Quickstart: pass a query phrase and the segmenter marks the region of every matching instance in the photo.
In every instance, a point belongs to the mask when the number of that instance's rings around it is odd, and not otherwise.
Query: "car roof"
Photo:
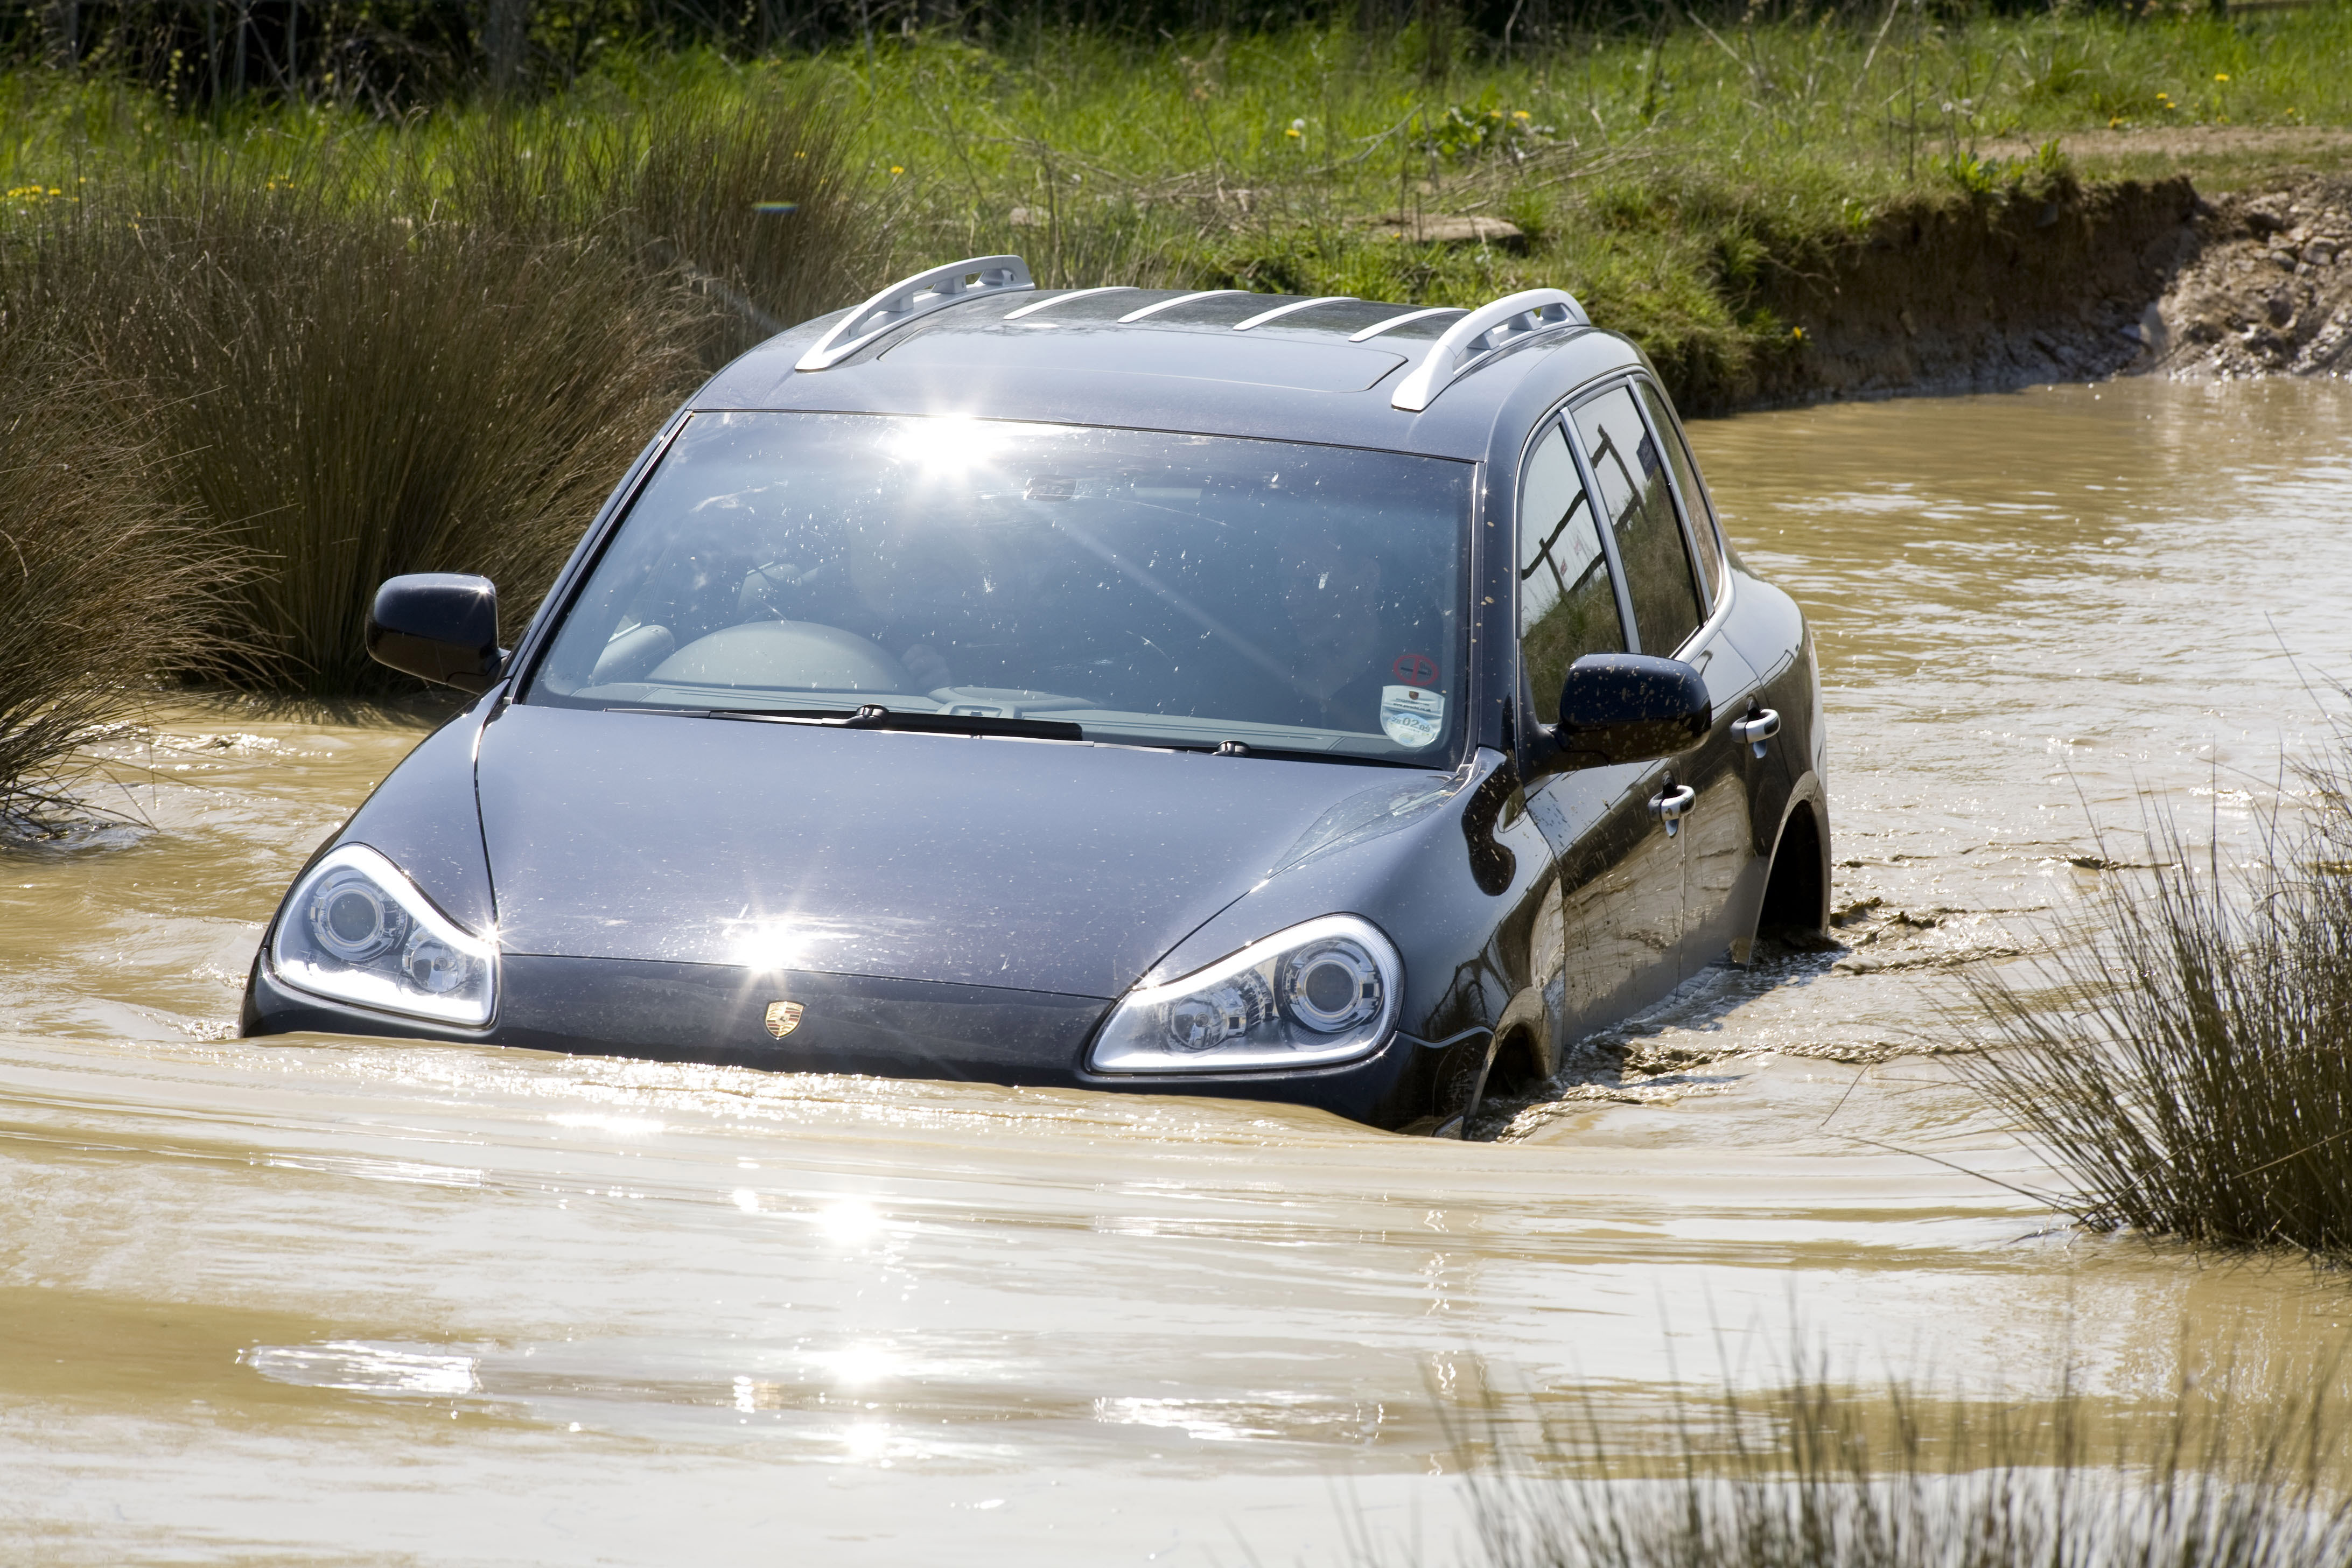
[[[785,331],[732,362],[689,400],[692,410],[788,410],[966,416],[1277,438],[1476,458],[1486,456],[1496,419],[1530,375],[1565,386],[1643,362],[1630,342],[1576,320],[1508,342],[1472,362],[1418,412],[1393,405],[1394,390],[1465,311],[1328,297],[1129,288],[1040,290],[1015,286],[933,303],[904,324],[877,329],[860,346],[821,369],[803,369],[856,312],[835,312]]]

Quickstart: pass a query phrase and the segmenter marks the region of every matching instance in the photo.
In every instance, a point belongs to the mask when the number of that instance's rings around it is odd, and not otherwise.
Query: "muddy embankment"
[[[2288,173],[2265,190],[2202,195],[2187,177],[2094,184],[2043,199],[1925,207],[1884,217],[1867,237],[1812,268],[1786,271],[1767,287],[1765,303],[1803,335],[1760,370],[1754,406],[1854,397],[1986,390],[2146,372],[2220,376],[2352,374],[2352,180]]]

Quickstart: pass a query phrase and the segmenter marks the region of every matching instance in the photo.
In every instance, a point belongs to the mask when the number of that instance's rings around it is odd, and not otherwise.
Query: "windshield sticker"
[[[1394,679],[1409,686],[1423,687],[1433,686],[1437,683],[1440,672],[1437,663],[1427,655],[1414,653],[1406,653],[1399,656],[1392,663],[1391,673]]]
[[[1442,695],[1420,686],[1385,686],[1380,710],[1381,725],[1385,734],[1399,745],[1416,749],[1434,743],[1443,734],[1445,700]]]

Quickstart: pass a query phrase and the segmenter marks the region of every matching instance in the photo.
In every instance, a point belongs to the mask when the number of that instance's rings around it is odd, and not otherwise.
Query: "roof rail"
[[[1034,289],[1034,281],[1023,258],[1002,255],[970,258],[927,269],[891,285],[846,314],[799,358],[794,369],[803,372],[825,370],[901,325],[968,297]]]
[[[1423,411],[1449,382],[1478,358],[1522,337],[1564,326],[1591,325],[1589,316],[1573,296],[1556,289],[1541,288],[1513,293],[1481,306],[1454,323],[1438,338],[1422,362],[1401,380],[1391,397],[1392,407],[1415,412]]]

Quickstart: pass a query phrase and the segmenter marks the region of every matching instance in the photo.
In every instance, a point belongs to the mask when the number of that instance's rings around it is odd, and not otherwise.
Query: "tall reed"
[[[148,481],[155,459],[136,436],[104,417],[77,368],[22,322],[0,310],[0,833],[15,834],[66,809],[93,733],[140,717],[153,698],[158,669],[205,669],[214,658],[205,629],[224,580],[183,518],[153,498]]]
[[[2074,1185],[2060,1202],[2095,1228],[2129,1226],[2221,1247],[2284,1245],[2340,1258],[2352,1255],[2352,761],[2305,769],[2311,808],[2305,818],[2273,820],[2262,858],[2237,868],[2190,844],[2174,818],[2156,809],[2144,837],[2154,868],[2142,879],[2109,872],[2099,905],[2097,940],[2054,952],[2032,985],[1991,974],[1971,982],[1994,1048],[1958,1062],[1961,1074],[2061,1162]]]

